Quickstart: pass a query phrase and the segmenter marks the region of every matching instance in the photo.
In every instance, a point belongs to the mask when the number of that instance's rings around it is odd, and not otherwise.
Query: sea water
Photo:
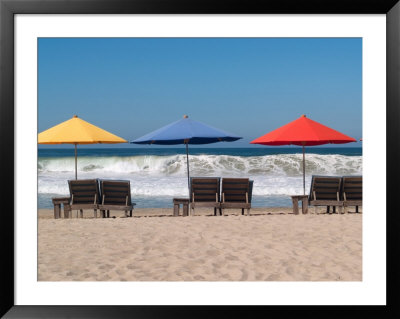
[[[78,145],[78,179],[85,179],[89,178],[130,180],[132,197],[138,208],[151,207],[172,207],[172,197],[188,197],[186,152],[184,147],[164,148],[151,147],[141,148],[85,148]],[[189,147],[190,177],[245,177],[254,180],[252,207],[291,206],[290,195],[303,194],[302,148],[297,147],[209,148]],[[68,196],[69,192],[67,180],[75,178],[74,149],[38,148],[38,208],[52,208],[52,197]],[[308,193],[312,175],[330,175],[337,176],[362,174],[362,149],[349,147],[306,147],[306,193]]]

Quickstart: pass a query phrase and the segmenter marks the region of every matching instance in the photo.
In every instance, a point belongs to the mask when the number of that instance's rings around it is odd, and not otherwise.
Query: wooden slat
[[[247,203],[239,202],[241,203],[229,202],[223,202],[225,203],[221,203],[221,208],[244,208],[246,209],[251,208],[251,203]]]
[[[225,182],[235,183],[240,182],[245,183],[243,182],[247,182],[250,180],[247,178],[223,178],[222,181]]]
[[[72,194],[75,196],[90,196],[94,197],[96,194],[97,193],[93,191],[89,191],[85,190],[86,191],[81,190],[83,191],[72,191]]]
[[[348,201],[344,201],[343,204],[345,206],[362,206],[362,201],[360,200],[350,200]]]
[[[129,199],[129,195],[128,192],[103,192],[103,195],[106,197],[120,198],[124,198],[124,199],[128,196]]]
[[[244,195],[244,194],[249,191],[248,190],[247,188],[241,189],[225,189],[227,188],[223,189],[223,193],[227,194],[231,194],[235,195],[236,194],[240,194]]]
[[[313,200],[309,202],[310,205],[315,206],[338,206],[343,205],[343,201],[327,200]]]
[[[211,187],[207,186],[205,187],[203,186],[201,187],[197,185],[193,185],[192,190],[198,191],[202,191],[217,192],[218,190],[218,188],[216,187]]]
[[[207,202],[196,202],[198,201],[191,203],[191,206],[194,207],[218,207],[216,208],[220,207],[220,203],[218,202],[211,202],[213,201]]]
[[[247,188],[249,187],[249,183],[248,182],[246,183],[232,183],[222,182],[222,187],[225,188],[233,188],[231,189],[240,188]]]
[[[214,183],[214,184],[218,183],[218,178],[192,178],[192,183],[195,184],[210,183]]]
[[[316,199],[318,199],[322,197],[325,198],[337,198],[337,194],[340,194],[337,192],[332,192],[328,193],[324,192],[314,192],[314,193],[316,197]]]
[[[72,187],[77,187],[75,188],[86,187],[84,188],[90,187],[97,188],[97,183],[94,179],[93,181],[91,181],[80,183],[82,182],[77,183],[74,181],[70,181],[71,188]]]
[[[131,183],[128,180],[124,181],[120,181],[106,180],[102,180],[101,182],[106,185],[112,187],[125,187],[129,184]]]
[[[126,201],[126,200],[119,198],[109,198],[105,197],[104,202],[105,203],[109,204],[112,203],[124,203],[125,205]]]
[[[346,191],[345,195],[346,193],[346,200],[362,200],[362,193],[347,193]]]
[[[218,181],[207,182],[205,181],[192,181],[192,185],[196,185],[203,186],[205,185],[216,186],[214,187],[218,186]]]
[[[125,188],[117,187],[119,188],[115,187],[116,188],[112,187],[103,187],[102,190],[103,193],[113,193],[117,192],[122,193],[126,193],[126,194],[130,191],[128,187],[123,187]]]
[[[102,204],[97,207],[101,210],[131,210],[133,209],[133,205],[127,205],[129,206],[121,205],[116,205]]]
[[[193,192],[195,201],[201,198],[209,198],[215,201],[219,199],[218,193],[216,196],[216,193],[194,193]]]
[[[341,184],[340,180],[326,181],[323,182],[318,180],[315,180],[314,183],[314,185],[319,187],[323,186],[327,186],[336,187]]]
[[[354,177],[348,176],[344,176],[343,179],[344,181],[351,182],[362,182],[362,176],[352,176]]]
[[[95,198],[95,196],[91,195],[84,195],[80,196],[75,194],[74,195],[73,201],[75,202],[77,200],[89,200],[89,198],[92,202]]]
[[[201,197],[199,196],[195,196],[195,202],[206,201],[212,201],[216,202],[215,197],[214,195],[214,197],[210,196]]]
[[[244,194],[235,194],[237,195],[225,194],[224,192],[224,197],[225,201],[236,200],[243,200],[245,201],[246,199],[246,195]]]
[[[68,206],[72,209],[70,210],[87,209],[97,209],[98,207],[98,205],[96,204],[83,204],[79,203],[77,204],[73,204]]]

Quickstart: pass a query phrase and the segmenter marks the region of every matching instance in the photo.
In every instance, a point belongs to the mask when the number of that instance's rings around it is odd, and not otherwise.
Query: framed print
[[[370,312],[385,318],[399,313],[394,294],[397,281],[395,245],[398,241],[395,204],[398,155],[397,142],[399,110],[399,27],[400,5],[397,1],[375,2],[350,1],[344,5],[335,1],[294,1],[258,3],[222,3],[167,1],[0,1],[1,35],[1,136],[3,189],[1,314],[6,317],[126,317],[193,316],[212,312],[220,316],[232,311],[247,315],[256,308],[266,316],[320,314],[338,317]],[[330,145],[356,143],[357,147]]]

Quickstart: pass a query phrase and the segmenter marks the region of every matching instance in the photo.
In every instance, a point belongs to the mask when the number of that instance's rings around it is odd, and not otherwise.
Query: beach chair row
[[[93,209],[96,219],[98,209],[103,217],[110,217],[110,210],[117,210],[124,211],[126,217],[132,217],[132,212],[136,204],[132,202],[129,180],[110,180],[89,179],[85,180],[68,180],[70,195],[63,207],[65,217],[71,216],[72,210],[79,210],[82,218],[84,209]],[[190,197],[189,202],[191,210],[191,215],[195,215],[196,207],[210,207],[214,209],[214,215],[224,215],[225,209],[240,209],[243,216],[245,208],[248,216],[250,214],[253,186],[253,181],[248,178],[193,177],[190,180]],[[319,206],[326,206],[328,214],[332,205],[334,213],[336,208],[347,213],[348,207],[354,206],[357,212],[362,203],[362,176],[323,176],[313,175],[307,204],[315,207],[315,212]]]
[[[333,211],[334,213],[337,206],[341,214],[343,208],[346,214],[349,206],[355,206],[357,214],[359,206],[362,206],[362,176],[323,176],[313,175],[312,178],[310,191],[308,199],[308,204],[315,207],[315,212],[317,212],[317,206],[327,206],[327,212],[328,214],[331,206],[333,207]]]
[[[250,213],[253,185],[253,181],[248,178],[230,178],[210,177],[192,177],[190,180],[190,201],[191,215],[195,215],[196,208],[201,207],[209,207],[214,208],[214,215],[217,215],[218,210],[220,215],[224,215],[225,209],[241,209],[242,216],[244,214],[244,210],[247,209],[247,215],[251,214]]]
[[[132,211],[136,204],[131,201],[130,181],[110,180],[88,179],[84,180],[68,180],[70,195],[69,202],[64,205],[64,213],[66,217],[71,215],[72,210],[79,210],[82,218],[83,216],[83,209],[94,209],[94,217],[97,218],[97,209],[101,212],[102,217],[110,217],[110,210],[115,210],[124,211],[127,218],[128,216],[128,211],[131,218],[132,216]]]

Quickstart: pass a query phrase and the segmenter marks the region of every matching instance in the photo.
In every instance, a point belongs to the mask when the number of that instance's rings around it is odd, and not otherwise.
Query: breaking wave
[[[186,155],[162,156],[151,155],[153,156],[103,157],[78,157],[78,178],[126,179],[131,181],[132,197],[152,198],[151,200],[162,197],[183,196],[187,195]],[[284,196],[292,194],[299,194],[303,192],[302,173],[302,154],[281,154],[277,155],[253,156],[211,155],[190,155],[190,176],[248,177],[254,181],[253,196]],[[74,158],[70,157],[39,158],[38,167],[38,187],[39,195],[51,196],[49,194],[67,195],[69,193],[67,179],[74,179]],[[362,174],[362,156],[306,154],[306,187],[309,188],[312,175],[355,175]]]
[[[283,176],[296,176],[302,173],[302,154],[280,154],[278,155],[251,156],[209,155],[190,155],[189,159],[191,175],[227,175],[240,176],[244,175]],[[137,174],[158,176],[181,175],[186,175],[186,155],[164,156],[136,156],[120,157],[116,156],[104,157],[78,157],[78,172],[85,173],[109,173],[133,175]],[[348,175],[361,173],[362,167],[362,156],[306,154],[306,172],[314,174],[337,175]],[[60,158],[40,158],[38,164],[39,175],[65,172],[74,172],[74,158],[68,157]]]

